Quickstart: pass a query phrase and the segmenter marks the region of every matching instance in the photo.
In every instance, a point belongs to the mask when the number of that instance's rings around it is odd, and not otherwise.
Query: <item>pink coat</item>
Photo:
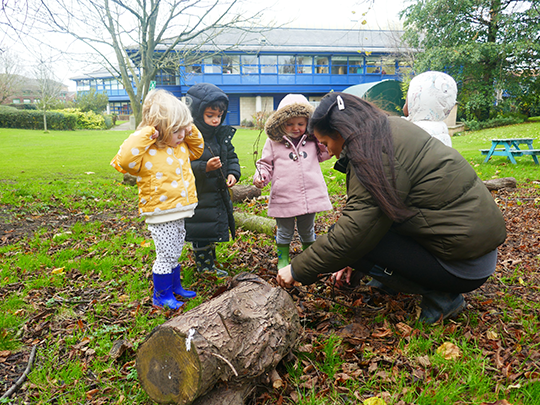
[[[254,178],[261,177],[266,185],[272,181],[268,211],[268,215],[273,217],[282,218],[293,217],[310,213],[315,213],[332,209],[332,205],[329,199],[326,184],[319,163],[330,158],[325,146],[319,143],[318,146],[322,153],[317,153],[317,145],[315,141],[307,141],[305,134],[296,148],[289,138],[284,137],[285,142],[277,142],[267,138],[261,157],[256,164],[257,169]]]

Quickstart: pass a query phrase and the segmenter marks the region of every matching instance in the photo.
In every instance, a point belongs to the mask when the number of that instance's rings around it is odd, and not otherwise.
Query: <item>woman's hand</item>
[[[292,276],[291,270],[291,266],[289,265],[280,269],[276,278],[279,285],[284,288],[288,288],[292,287],[295,281]]]
[[[229,188],[235,185],[237,181],[235,176],[231,174],[229,174],[227,178],[227,185]]]
[[[157,139],[159,136],[159,132],[158,130],[154,128],[154,133],[149,137],[152,139]]]
[[[216,170],[222,167],[222,164],[220,160],[219,156],[215,156],[217,157],[213,157],[207,161],[206,170],[206,172],[208,172]]]
[[[353,271],[354,270],[350,267],[345,267],[345,268],[335,273],[334,273],[332,277],[337,287],[342,287],[346,282],[346,284],[350,284],[351,275]]]

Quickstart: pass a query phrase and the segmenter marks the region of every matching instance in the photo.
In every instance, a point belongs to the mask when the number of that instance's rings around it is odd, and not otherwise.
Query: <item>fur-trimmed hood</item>
[[[278,142],[283,142],[283,137],[288,134],[284,130],[282,125],[291,118],[300,117],[304,117],[309,120],[314,110],[314,108],[303,95],[295,94],[288,94],[280,103],[277,110],[269,117],[265,125],[265,131],[269,139]]]

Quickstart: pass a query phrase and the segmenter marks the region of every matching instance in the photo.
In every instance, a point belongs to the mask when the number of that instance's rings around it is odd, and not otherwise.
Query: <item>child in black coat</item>
[[[236,130],[232,126],[222,125],[226,115],[228,106],[228,96],[220,89],[211,83],[198,83],[189,89],[186,96],[195,124],[203,136],[205,144],[202,156],[197,160],[192,162],[193,171],[195,175],[198,198],[199,202],[193,217],[186,219],[186,240],[192,242],[198,271],[214,271],[221,277],[226,277],[228,272],[215,268],[215,243],[229,241],[229,228],[234,235],[234,226],[233,209],[228,188],[236,184],[241,175],[238,157],[231,142]]]

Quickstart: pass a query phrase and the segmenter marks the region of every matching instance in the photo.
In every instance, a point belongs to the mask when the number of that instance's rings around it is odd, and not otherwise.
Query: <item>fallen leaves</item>
[[[441,345],[441,346],[437,348],[437,353],[447,360],[455,360],[461,357],[462,353],[460,349],[454,344],[450,342],[446,342]]]

